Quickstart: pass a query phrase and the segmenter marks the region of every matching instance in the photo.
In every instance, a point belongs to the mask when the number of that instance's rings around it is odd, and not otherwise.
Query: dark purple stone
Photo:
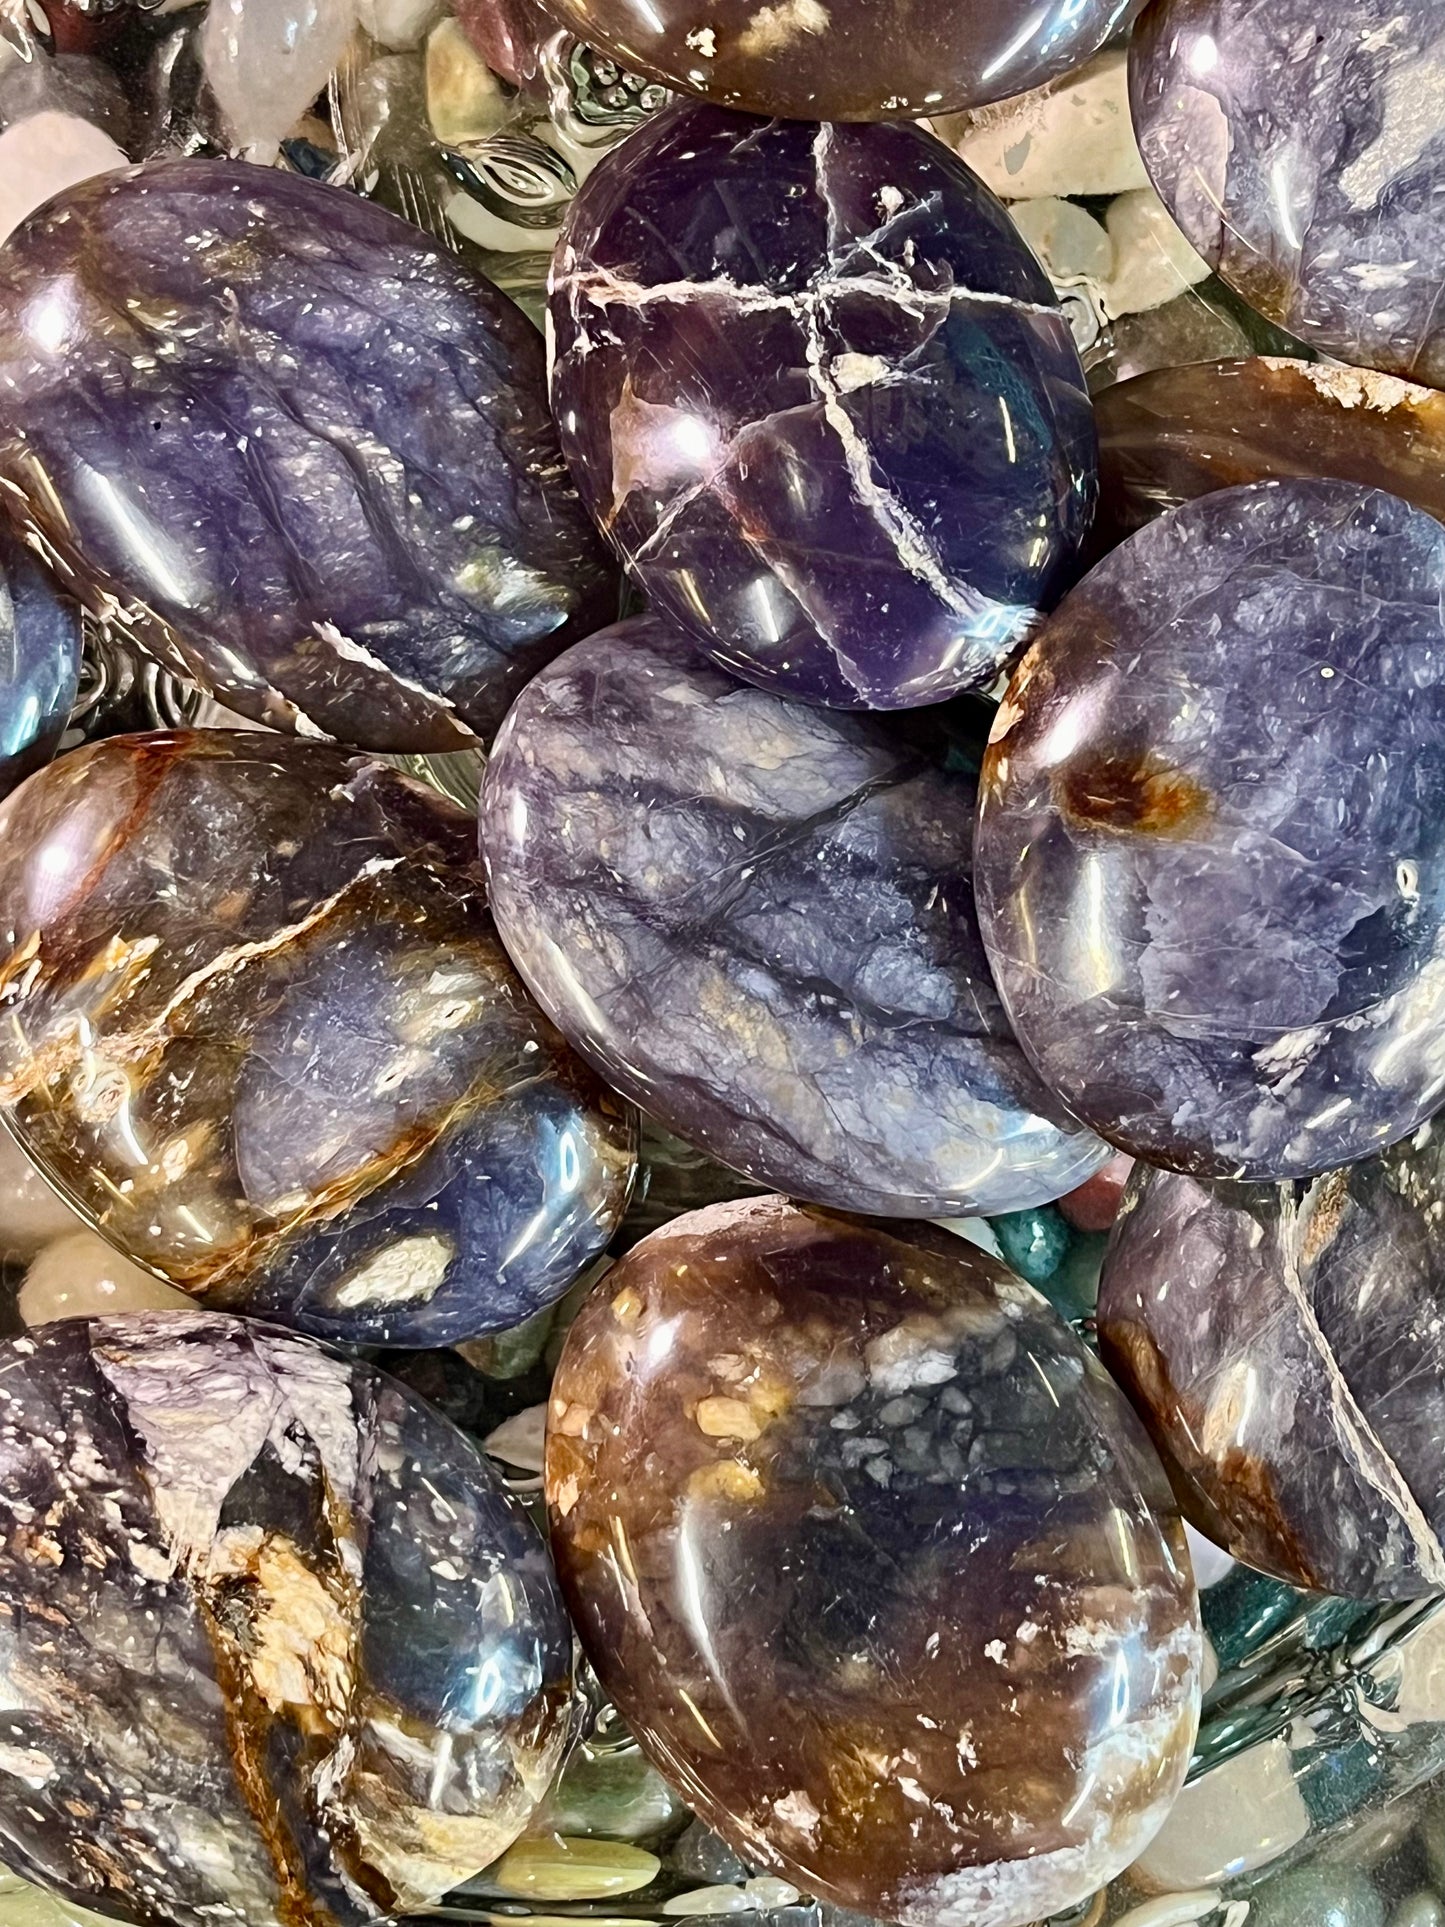
[[[1067,584],[1095,499],[1095,440],[1081,366],[1049,284],[995,197],[934,137],[912,126],[770,122],[691,103],[659,115],[599,165],[574,203],[552,271],[553,405],[578,488],[656,608],[699,638],[719,663],[766,687],[844,707],[906,708],[986,685]]]
[[[553,653],[616,612],[612,572],[566,478],[545,401],[542,344],[515,305],[407,224],[351,194],[247,163],[175,161],[96,178],[55,199],[8,242],[0,259],[0,482],[89,599],[158,656],[246,715],[278,727],[380,750],[456,749],[495,727],[513,694]]]

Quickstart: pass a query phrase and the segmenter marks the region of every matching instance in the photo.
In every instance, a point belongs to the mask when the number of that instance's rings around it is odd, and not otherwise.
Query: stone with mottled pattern
[[[237,712],[279,728],[385,751],[448,751],[492,731],[514,693],[549,656],[617,611],[612,571],[567,479],[545,401],[542,343],[512,303],[413,228],[354,194],[242,162],[164,161],[79,184],[38,213],[0,254],[0,494],[98,611]]]
[[[1198,1715],[1200,1630],[1182,1530],[1157,1461],[1116,1387],[1039,1294],[969,1245],[934,1227],[864,1224],[767,1198],[728,1202],[678,1219],[636,1246],[595,1289],[569,1332],[550,1398],[546,1476],[557,1571],[587,1652],[645,1751],[737,1854],[829,1902],[911,1927],[1018,1927],[1077,1904],[1133,1859],[1161,1824],[1182,1781]]]
[[[1069,582],[1095,499],[1095,440],[1079,356],[1045,275],[999,203],[939,141],[915,127],[764,123],[708,105],[681,104],[639,129],[596,168],[573,204],[552,271],[553,397],[563,446],[582,495],[655,608],[694,633],[720,663],[747,679],[822,703],[865,708],[911,707],[986,685]]]
[[[1096,537],[1117,542],[1161,513],[1202,494],[1262,480],[1325,476],[1385,489],[1445,521],[1445,394],[1369,370],[1267,355],[1156,369],[1104,388],[1093,400],[1100,441],[1101,501]]]
[[[1445,1129],[1435,1122],[1385,1153],[1312,1180],[1268,1186],[1199,1181],[1179,1174],[1136,1170],[1106,1258],[1097,1313],[1104,1358],[1133,1399],[1171,1470],[1186,1510],[1201,1530],[1240,1559],[1297,1586],[1365,1599],[1408,1598],[1445,1591],[1445,1323],[1439,1314],[1445,1259]]]
[[[0,1535],[0,1659],[7,1703],[0,1719],[0,1852],[6,1864],[74,1901],[145,1927],[360,1927],[429,1905],[502,1852],[531,1820],[565,1749],[571,1650],[565,1614],[542,1540],[472,1442],[383,1373],[269,1326],[190,1310],[60,1322],[0,1345],[0,1448],[6,1529]]]
[[[1156,187],[1195,248],[1251,306],[1330,356],[1436,386],[1445,385],[1445,317],[1442,245],[1445,241],[1445,16],[1431,0],[1268,0],[1158,0],[1143,15],[1131,46],[1131,102],[1142,155]]]
[[[74,751],[21,787],[0,810],[0,1100],[30,1153],[87,1218],[134,1259],[217,1306],[268,1317],[346,1342],[408,1346],[447,1344],[514,1325],[559,1297],[606,1245],[626,1206],[634,1159],[634,1124],[529,1001],[489,919],[470,819],[430,790],[364,758],[271,734],[206,730],[114,738]]]
[[[1342,481],[1289,480],[1226,490],[1189,502],[1130,537],[1068,597],[1017,671],[996,720],[983,770],[977,865],[981,925],[1000,992],[1025,1052],[1070,1110],[1111,1142],[1146,1161],[1202,1176],[1273,1179],[1310,1175],[1370,1154],[1416,1129],[1445,1095],[1445,527],[1394,496]]]
[[[734,682],[658,616],[644,616],[588,638],[532,682],[500,731],[484,782],[480,828],[498,929],[523,978],[559,1028],[611,1083],[676,1133],[758,1182],[839,1207],[918,1217],[998,1213],[1042,1203],[1075,1188],[1107,1158],[1107,1148],[1060,1113],[1027,1065],[1006,1025],[981,946],[973,904],[972,846],[982,708],[863,718],[819,709]]]
[[[929,115],[1003,99],[1084,64],[1137,9],[1138,0],[923,0],[548,0],[548,10],[627,68],[721,105],[792,118],[868,121]]]

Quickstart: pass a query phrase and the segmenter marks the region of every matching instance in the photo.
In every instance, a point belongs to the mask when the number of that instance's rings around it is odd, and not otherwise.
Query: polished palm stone
[[[570,1662],[567,1622],[542,1540],[473,1444],[393,1380],[304,1339],[253,1322],[187,1310],[58,1323],[0,1345],[0,1442],[6,1527],[0,1538],[0,1659],[7,1697],[0,1746],[0,1852],[6,1865],[74,1900],[144,1927],[350,1927],[425,1906],[493,1860],[529,1822],[564,1751]]]
[[[908,125],[848,127],[760,121],[707,105],[682,104],[638,130],[595,169],[572,206],[551,273],[552,394],[565,452],[584,499],[657,609],[696,635],[717,660],[749,680],[841,707],[892,708],[939,701],[959,689],[985,686],[1070,580],[1094,500],[1095,438],[1079,358],[1046,276],[998,202],[933,136]]]
[[[61,597],[33,559],[0,527],[0,795],[49,759],[58,745],[76,698],[81,663],[82,641],[79,608]]]
[[[221,161],[173,161],[88,181],[48,204],[0,255],[0,497],[8,492],[96,608],[240,713],[280,728],[383,750],[451,750],[494,727],[514,692],[551,654],[616,611],[610,569],[566,478],[545,403],[542,345],[513,304],[414,229],[356,196],[274,170]]]
[[[862,0],[713,0],[547,0],[548,11],[629,68],[685,92],[758,114],[849,121],[927,115],[1003,99],[1084,63],[1137,8],[1138,0]]]
[[[1338,359],[1445,386],[1445,308],[1441,304],[1445,205],[1440,189],[1445,160],[1445,49],[1433,0],[1269,0],[1157,0],[1142,17],[1131,47],[1131,100],[1140,148],[1155,185],[1194,247],[1253,308]]]
[[[645,1751],[737,1853],[829,1901],[916,1927],[1017,1927],[1077,1903],[1133,1859],[1161,1823],[1182,1781],[1197,1718],[1200,1647],[1193,1581],[1165,1479],[1123,1397],[1039,1294],[964,1242],[932,1227],[879,1226],[798,1208],[777,1197],[729,1202],[681,1218],[636,1246],[595,1289],[568,1334],[549,1404],[546,1481],[558,1573],[586,1650]]]
[[[852,717],[735,684],[657,616],[645,616],[588,638],[530,684],[499,734],[484,784],[480,824],[498,930],[525,981],[564,1034],[612,1083],[672,1131],[760,1183],[844,1208],[925,1217],[1020,1209],[1070,1191],[1107,1158],[1105,1146],[1064,1120],[1030,1070],[1007,1029],[981,946],[972,899],[972,823],[984,726],[975,716]]]
[[[1207,1177],[1280,1178],[1308,1175],[1368,1155],[1416,1128],[1445,1094],[1445,527],[1391,495],[1339,481],[1286,481],[1226,490],[1183,505],[1117,547],[1066,600],[1015,674],[995,723],[983,772],[977,863],[981,923],[996,980],[1022,1046],[1070,1110],[1112,1142],[1147,1161]]]
[[[1445,398],[1438,391],[1369,370],[1267,356],[1161,369],[1106,388],[1095,396],[1101,482],[1098,536],[1117,542],[1167,509],[1219,489],[1270,479],[1326,476],[1386,489],[1445,522]]]
[[[1132,1183],[1106,1259],[1097,1314],[1105,1358],[1149,1425],[1191,1519],[1236,1556],[1295,1585],[1374,1600],[1445,1591],[1445,1328],[1439,1313],[1445,1268],[1445,1129],[1427,1123],[1412,1139],[1343,1170],[1279,1186],[1205,1183],[1174,1173],[1141,1172]]]
[[[73,752],[22,786],[0,810],[0,1099],[30,1153],[96,1225],[134,1259],[212,1302],[350,1342],[426,1347],[512,1326],[561,1295],[605,1245],[624,1211],[633,1164],[633,1124],[529,1001],[491,927],[469,819],[433,792],[341,750],[252,732],[198,731],[115,738]]]

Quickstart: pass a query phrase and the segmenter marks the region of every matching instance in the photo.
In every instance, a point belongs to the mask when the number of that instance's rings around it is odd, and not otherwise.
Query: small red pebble
[[[1123,1192],[1134,1163],[1128,1155],[1119,1153],[1085,1183],[1059,1200],[1058,1209],[1071,1225],[1080,1231],[1099,1232],[1110,1230],[1117,1215]]]

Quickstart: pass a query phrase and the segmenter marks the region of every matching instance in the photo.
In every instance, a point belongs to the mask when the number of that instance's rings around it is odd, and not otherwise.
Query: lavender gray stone
[[[1067,598],[1016,673],[995,724],[983,772],[978,864],[980,918],[999,989],[1026,1052],[1071,1110],[1112,1142],[1152,1163],[1214,1177],[1282,1178],[1314,1174],[1375,1152],[1416,1128],[1445,1094],[1445,528],[1395,497],[1351,483],[1297,480],[1226,490],[1179,507],[1123,543]]]
[[[1095,438],[1082,369],[1068,326],[1043,271],[994,196],[934,137],[912,126],[769,122],[691,102],[662,113],[598,165],[575,200],[553,264],[553,395],[563,446],[584,499],[659,612],[698,637],[718,662],[759,685],[845,708],[907,708],[987,685],[1074,577],[1095,494]]]
[[[1437,1122],[1377,1157],[1316,1179],[1270,1186],[1202,1182],[1177,1174],[1136,1170],[1107,1254],[1097,1311],[1104,1358],[1145,1419],[1192,1521],[1238,1558],[1297,1586],[1371,1599],[1412,1597],[1445,1590],[1445,1324],[1439,1312],[1445,1269],[1445,1132]]]
[[[1105,1147],[1064,1120],[1026,1064],[1005,1023],[978,937],[970,879],[979,723],[944,711],[884,720],[823,711],[733,682],[655,615],[601,632],[569,652],[528,686],[498,736],[483,790],[481,821],[496,925],[525,982],[579,1052],[667,1127],[755,1180],[818,1202],[869,1212],[925,1217],[1014,1210],[1062,1196],[1105,1161]]]
[[[545,401],[542,343],[513,304],[410,226],[355,195],[242,162],[172,161],[92,179],[56,198],[9,241],[0,260],[0,494],[60,559],[79,591],[153,653],[243,714],[278,727],[387,751],[446,751],[494,728],[514,692],[555,652],[616,611],[613,573],[566,477]]]
[[[1330,355],[1436,386],[1445,385],[1445,17],[1433,0],[1215,0],[1157,0],[1139,22],[1131,48],[1131,100],[1141,152],[1157,188],[1193,245],[1255,309]]]
[[[214,1313],[166,1312],[56,1323],[0,1345],[0,1660],[7,1700],[0,1721],[0,1850],[5,1864],[73,1901],[148,1927],[359,1927],[425,1906],[490,1862],[528,1824],[565,1749],[571,1652],[568,1627],[543,1541],[472,1442],[392,1379],[292,1334]]]

